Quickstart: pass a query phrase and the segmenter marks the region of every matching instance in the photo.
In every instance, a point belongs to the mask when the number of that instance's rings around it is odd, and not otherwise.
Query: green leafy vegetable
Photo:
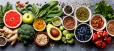
[[[32,26],[27,24],[23,24],[19,29],[18,31],[19,39],[26,44],[28,42],[32,41],[34,37],[35,32]]]
[[[114,11],[111,5],[108,4],[104,1],[100,1],[102,2],[96,3],[95,8],[95,12],[96,14],[100,14],[104,16],[107,20],[114,19]]]
[[[12,3],[11,5],[8,1],[7,4],[4,6],[0,5],[0,28],[4,28],[2,27],[4,26],[3,19],[5,12],[11,9],[12,9]]]
[[[39,13],[40,7],[36,6],[38,5],[33,4],[32,7],[32,11],[35,15],[37,17]]]
[[[16,9],[22,14],[24,14],[28,12],[32,11],[32,5],[28,3],[22,3],[18,2],[20,3],[16,3]]]
[[[36,18],[42,17],[46,22],[52,22],[50,21],[54,18],[53,17],[57,16],[61,16],[63,14],[62,9],[62,8],[58,6],[58,1],[54,1],[47,3],[40,8],[36,8],[39,6],[32,5],[32,12],[35,14]],[[37,11],[37,9],[38,9],[38,10]]]

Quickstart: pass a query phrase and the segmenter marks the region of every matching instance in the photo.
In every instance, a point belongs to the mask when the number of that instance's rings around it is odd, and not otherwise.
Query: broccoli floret
[[[18,33],[19,37],[22,42],[26,42],[31,41],[34,37],[35,32],[32,26],[31,26],[27,24],[24,24],[19,28]]]

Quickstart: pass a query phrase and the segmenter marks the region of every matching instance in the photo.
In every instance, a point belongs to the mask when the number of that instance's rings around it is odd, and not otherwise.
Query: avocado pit
[[[57,29],[53,28],[51,28],[51,32],[50,30],[52,36],[54,37],[58,37],[60,34],[60,33]]]

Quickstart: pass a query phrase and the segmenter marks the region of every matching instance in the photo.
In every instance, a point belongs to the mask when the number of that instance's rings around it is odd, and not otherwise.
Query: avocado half
[[[61,39],[62,35],[60,30],[59,30],[60,29],[56,27],[51,24],[48,24],[47,27],[47,33],[50,38],[55,41],[57,41]],[[53,37],[50,31],[51,31],[51,28],[54,28],[58,30],[59,31],[60,35],[59,33],[58,37]]]

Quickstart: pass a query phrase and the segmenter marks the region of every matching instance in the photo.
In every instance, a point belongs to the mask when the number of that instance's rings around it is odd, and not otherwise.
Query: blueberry
[[[85,40],[88,40],[90,37],[91,36],[85,35]]]
[[[81,35],[77,35],[77,37],[80,41],[81,39]]]
[[[91,32],[89,31],[91,31],[89,26],[85,24],[81,24],[83,25],[78,26],[75,33],[77,34],[77,38],[82,41],[88,40],[90,38],[91,34]]]

